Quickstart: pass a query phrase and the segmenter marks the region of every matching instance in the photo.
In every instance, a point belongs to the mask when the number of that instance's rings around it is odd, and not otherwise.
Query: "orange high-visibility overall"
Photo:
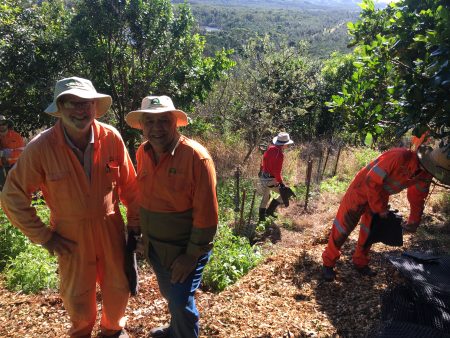
[[[8,166],[12,166],[17,160],[25,145],[24,140],[21,135],[13,130],[9,129],[5,135],[0,135],[0,150],[5,149],[10,149],[11,151],[10,155],[6,160]],[[1,160],[0,162],[0,166],[2,166]]]
[[[358,173],[350,185],[342,200],[332,227],[328,243],[326,248],[322,255],[324,266],[333,267],[340,256],[340,248],[361,219],[359,237],[353,257],[353,263],[358,267],[368,266],[370,246],[364,250],[363,246],[369,234],[373,214],[387,212],[389,196],[397,193],[408,187],[407,196],[410,206],[410,215],[407,223],[416,223],[420,222],[424,206],[424,202],[427,195],[432,178],[430,174],[420,168],[418,158],[415,152],[402,148],[397,148],[385,152],[362,169]]]
[[[95,121],[93,125],[94,135],[93,158],[90,182],[78,159],[65,140],[61,122],[58,121],[55,126],[43,132],[28,144],[16,164],[10,172],[2,194],[2,207],[14,226],[18,227],[33,243],[42,244],[50,240],[52,230],[78,244],[73,254],[59,256],[60,290],[61,296],[72,323],[69,333],[71,337],[90,335],[96,319],[96,282],[100,284],[103,305],[102,309],[101,328],[104,335],[110,335],[125,326],[125,310],[129,295],[128,283],[124,270],[124,249],[125,245],[124,224],[119,208],[119,198],[127,207],[128,225],[139,226],[138,211],[136,174],[122,139],[117,131],[111,126]],[[31,194],[40,188],[50,211],[50,228],[37,217],[35,208],[31,206]]]

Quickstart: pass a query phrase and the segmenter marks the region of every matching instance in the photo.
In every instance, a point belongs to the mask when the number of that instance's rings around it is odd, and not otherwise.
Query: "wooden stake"
[[[311,181],[311,177],[312,171],[313,162],[312,160],[308,160],[308,164],[306,178],[306,190],[305,203],[304,210],[308,209],[307,208],[309,195]]]

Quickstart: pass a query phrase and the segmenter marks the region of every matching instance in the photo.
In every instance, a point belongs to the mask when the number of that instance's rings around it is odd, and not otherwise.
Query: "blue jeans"
[[[199,333],[199,313],[196,307],[194,295],[196,290],[200,285],[203,271],[205,266],[209,259],[211,252],[201,256],[198,261],[196,268],[183,283],[177,283],[173,284],[170,282],[171,276],[171,270],[164,268],[161,263],[155,251],[150,247],[149,254],[149,259],[154,271],[156,275],[161,294],[168,302],[169,311],[171,315],[170,328],[170,338],[197,338]]]

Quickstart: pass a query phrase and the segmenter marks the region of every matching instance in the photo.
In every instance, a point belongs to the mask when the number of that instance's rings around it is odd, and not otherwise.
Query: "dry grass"
[[[434,197],[430,199],[430,206],[433,212],[438,213],[443,216],[443,220],[446,225],[449,229],[450,231],[450,194],[447,189],[443,191],[437,192],[436,194],[432,195]],[[439,189],[442,190],[442,188]]]
[[[291,185],[296,185],[305,182],[308,164],[308,159],[312,159],[312,180],[317,183],[319,174],[322,178],[331,177],[335,169],[338,152],[338,147],[324,142],[311,142],[302,144],[295,144],[285,150],[285,157],[283,167],[283,178]],[[237,167],[241,169],[242,177],[255,179],[259,170],[262,156],[262,152],[256,148],[246,163],[242,163],[247,151],[246,145],[242,142],[230,141],[228,143],[218,139],[209,139],[207,140],[197,140],[207,148],[214,160],[218,176],[222,178],[232,177]],[[351,177],[361,168],[361,164],[356,160],[355,154],[361,150],[357,148],[343,148],[340,155],[336,173],[339,178],[346,178]],[[318,166],[320,162],[320,171]]]
[[[218,177],[224,178],[233,176],[237,167],[239,167],[244,178],[256,177],[259,170],[260,163],[262,154],[258,150],[254,151],[249,159],[245,164],[243,161],[247,151],[247,149],[243,143],[235,143],[227,144],[218,139],[212,139],[205,141],[197,140],[207,148],[211,155],[214,161]]]

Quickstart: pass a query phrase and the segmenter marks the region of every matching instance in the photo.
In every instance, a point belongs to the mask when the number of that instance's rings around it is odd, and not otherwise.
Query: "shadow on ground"
[[[340,337],[365,337],[373,326],[379,324],[380,312],[380,298],[386,284],[387,273],[385,267],[387,265],[382,255],[375,252],[372,253],[372,266],[379,273],[373,278],[362,276],[354,269],[351,260],[351,255],[356,242],[349,239],[342,248],[342,255],[336,266],[337,276],[336,280],[332,282],[327,282],[322,279],[321,272],[321,266],[306,251],[302,251],[294,267],[295,272],[293,282],[300,291],[294,296],[297,301],[310,301],[313,296],[318,306],[318,311],[323,312],[335,328]],[[305,283],[309,284],[313,287],[314,295],[304,294],[302,290]]]

